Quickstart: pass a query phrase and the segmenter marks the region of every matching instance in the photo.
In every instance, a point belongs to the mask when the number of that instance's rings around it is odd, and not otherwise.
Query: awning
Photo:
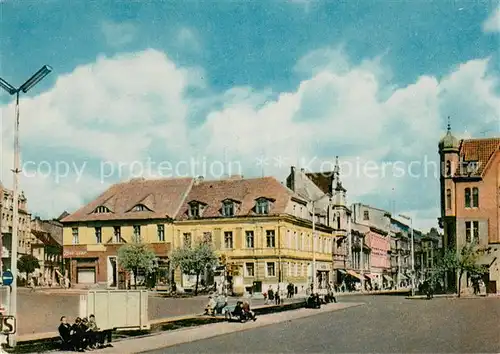
[[[489,267],[495,262],[496,258],[493,254],[484,254],[480,256],[477,262],[478,264],[483,265]]]
[[[369,280],[376,279],[376,276],[372,274],[368,273],[366,274],[364,274]]]
[[[343,269],[337,269],[340,273],[345,274],[346,274],[346,271]]]
[[[347,273],[352,276],[360,280],[361,282],[363,279],[363,277],[359,274],[351,270],[347,270]]]
[[[56,273],[59,277],[63,277],[63,276],[60,272],[60,271],[56,269],[55,271]]]
[[[383,278],[390,282],[393,282],[393,279],[387,275],[383,275]]]
[[[402,280],[408,280],[409,278],[405,275],[401,273],[399,276]]]

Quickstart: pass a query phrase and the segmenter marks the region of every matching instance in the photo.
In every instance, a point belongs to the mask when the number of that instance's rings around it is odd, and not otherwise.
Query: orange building
[[[500,262],[500,225],[499,221],[500,205],[500,138],[475,139],[459,140],[453,136],[449,125],[445,136],[439,141],[439,150],[442,174],[440,178],[441,200],[441,212],[440,225],[444,230],[444,248],[456,247],[458,250],[466,244],[475,244],[479,248],[486,250],[478,261],[489,270],[484,279],[488,293],[499,293],[500,274],[499,270]],[[461,288],[463,292],[471,292],[471,284],[468,276],[463,276]],[[456,286],[456,280],[453,276],[447,279],[448,286]]]

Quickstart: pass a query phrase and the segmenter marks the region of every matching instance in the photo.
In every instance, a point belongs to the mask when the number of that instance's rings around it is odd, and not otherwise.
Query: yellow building
[[[219,255],[225,255],[233,270],[231,281],[233,290],[238,293],[245,291],[266,291],[271,285],[276,289],[278,282],[293,282],[301,292],[312,282],[312,263],[313,257],[311,204],[305,199],[300,197],[272,177],[244,179],[240,176],[213,181],[198,179],[188,179],[134,180],[113,186],[91,203],[63,219],[64,229],[64,255],[73,284],[91,284],[98,283],[111,287],[116,286],[120,279],[116,257],[117,249],[123,244],[132,240],[133,236],[140,236],[142,241],[150,244],[160,259],[166,262],[171,249],[201,241],[210,241]],[[324,287],[331,277],[332,266],[333,230],[320,223],[321,217],[317,214],[315,255],[318,285]],[[192,284],[192,279],[177,272],[175,278],[178,288],[189,288]]]
[[[272,177],[245,179],[236,176],[228,179],[212,181],[197,180],[183,204],[174,225],[174,248],[195,242],[208,241],[212,243],[219,254],[223,254],[233,270],[231,281],[234,293],[267,291],[270,285],[276,290],[277,284],[290,282],[296,285],[298,291],[305,290],[312,281],[313,244],[312,239],[312,217],[309,203]],[[316,229],[316,242],[315,249],[318,286],[323,287],[331,280],[333,238],[332,229],[318,223]],[[193,285],[185,276],[177,278],[181,287]]]
[[[126,274],[120,271],[117,265],[117,251],[123,244],[139,238],[144,242],[149,244],[158,256],[160,265],[166,260],[171,249],[173,234],[173,221],[178,211],[194,182],[192,178],[150,180],[136,179],[114,185],[90,203],[62,219],[63,227],[63,255],[68,275],[72,284],[78,286],[88,286],[99,285],[105,287],[115,287],[125,283]]]

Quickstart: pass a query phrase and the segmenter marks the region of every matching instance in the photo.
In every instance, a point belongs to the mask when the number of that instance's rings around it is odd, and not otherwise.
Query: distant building
[[[0,181],[0,233],[1,267],[2,271],[9,269],[11,269],[12,231],[13,225],[13,192],[3,186]],[[31,217],[28,211],[27,200],[22,191],[19,196],[19,212],[18,235],[18,258],[24,254],[31,254],[31,244],[37,240],[31,233],[30,228],[30,221]],[[20,274],[21,277],[25,275]]]
[[[35,274],[40,285],[53,286],[58,284],[63,286],[64,282],[63,255],[63,231],[62,224],[56,220],[43,220],[36,216],[31,222],[31,232],[37,240],[32,243],[32,255],[39,259],[40,268]]]
[[[479,261],[487,271],[484,280],[488,293],[500,293],[500,229],[499,212],[500,204],[498,196],[500,189],[500,152],[500,138],[476,139],[459,140],[452,135],[449,124],[447,133],[440,141],[438,147],[440,158],[442,175],[440,179],[441,209],[440,225],[444,231],[443,246],[447,249],[454,249],[458,250],[467,244],[472,244],[484,251]],[[471,291],[469,278],[467,274],[462,280],[461,289],[465,292]],[[447,280],[447,286],[456,289],[457,276],[450,275]]]
[[[356,203],[352,205],[352,216],[353,228],[363,227],[365,230],[363,241],[369,251],[368,255],[368,269],[363,269],[363,274],[366,278],[365,287],[383,289],[391,286],[393,280],[390,276],[390,248],[391,240],[389,234],[391,227],[391,214],[384,210],[360,203]]]

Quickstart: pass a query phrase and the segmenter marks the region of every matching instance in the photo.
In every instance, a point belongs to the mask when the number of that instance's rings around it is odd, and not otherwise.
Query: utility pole
[[[316,244],[315,215],[315,201],[312,201],[312,249],[313,253],[312,272],[313,287],[312,291],[314,295],[316,292],[316,252],[315,248]]]

